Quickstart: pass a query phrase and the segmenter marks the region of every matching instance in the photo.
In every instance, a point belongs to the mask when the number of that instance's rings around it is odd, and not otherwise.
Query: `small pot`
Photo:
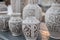
[[[20,17],[20,13],[15,13],[17,14],[12,14],[12,16],[10,20],[9,21],[9,28],[13,36],[18,36],[22,34],[22,19]]]

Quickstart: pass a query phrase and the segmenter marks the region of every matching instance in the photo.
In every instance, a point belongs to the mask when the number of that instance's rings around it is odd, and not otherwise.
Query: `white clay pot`
[[[50,37],[57,39],[60,39],[60,2],[59,4],[60,1],[58,0],[57,0],[55,4],[53,4],[51,8],[50,7],[46,13],[45,18],[45,20],[46,24],[50,33]]]
[[[9,28],[12,34],[12,36],[18,36],[22,34],[22,19],[20,17],[20,13],[13,13],[11,19],[9,21]]]
[[[39,20],[41,21],[42,14],[42,10],[37,4],[37,0],[32,0],[34,1],[30,0],[28,1],[29,3],[24,7],[23,12],[23,19],[25,19],[25,18],[30,16],[34,16]]]
[[[8,20],[9,22],[10,16],[6,14],[8,13],[0,13],[0,31],[8,31],[9,29]]]
[[[23,20],[22,24],[23,22],[22,29],[22,30],[26,39],[27,40],[36,40],[38,36],[39,31],[40,23],[35,17],[28,17],[24,20]]]

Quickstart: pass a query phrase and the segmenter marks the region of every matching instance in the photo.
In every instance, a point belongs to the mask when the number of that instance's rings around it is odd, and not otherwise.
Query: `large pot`
[[[28,17],[24,20],[23,20],[22,24],[23,22],[22,29],[22,30],[26,39],[27,40],[36,40],[38,36],[39,31],[40,23],[35,17]]]
[[[42,14],[42,10],[41,9],[37,4],[37,0],[32,0],[34,1],[30,0],[29,0],[27,5],[24,7],[23,12],[23,19],[25,19],[25,18],[30,16],[34,16],[39,20],[41,21]]]
[[[8,16],[7,13],[0,13],[0,31],[8,31],[9,29],[8,25],[9,27],[8,22],[10,18],[9,14]]]
[[[48,9],[48,11],[46,13],[45,17],[45,21],[50,33],[50,37],[57,39],[60,39],[60,1],[58,0],[56,0],[56,3],[52,5],[52,7]]]

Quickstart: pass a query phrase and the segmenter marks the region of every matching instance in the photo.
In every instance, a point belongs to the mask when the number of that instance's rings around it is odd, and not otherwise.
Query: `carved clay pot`
[[[46,13],[45,17],[45,21],[50,33],[50,37],[57,39],[60,39],[60,1],[56,0],[56,3],[52,5],[52,7],[48,9],[48,11]],[[58,2],[59,2],[59,3],[58,4]]]
[[[21,23],[23,23],[22,28],[23,33],[24,33],[26,40],[36,40],[38,36],[39,31],[38,27],[39,29],[40,23],[35,17],[28,17]]]
[[[9,30],[8,23],[10,17],[8,17],[10,16],[6,14],[8,13],[0,13],[0,31],[8,31]]]
[[[41,20],[42,14],[42,10],[41,9],[37,4],[37,0],[32,0],[34,1],[30,0],[28,1],[28,5],[24,7],[23,12],[23,19],[25,19],[25,18],[30,16],[34,16],[39,20]]]
[[[11,19],[9,21],[9,28],[13,36],[18,36],[22,34],[22,19],[20,17],[20,13],[13,13]]]

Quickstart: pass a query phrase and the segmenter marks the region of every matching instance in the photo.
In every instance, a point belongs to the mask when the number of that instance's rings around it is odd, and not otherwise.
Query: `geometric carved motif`
[[[33,38],[38,36],[38,27],[35,23],[35,25],[25,25],[24,29],[24,33],[26,36],[27,37]]]
[[[22,27],[21,22],[10,22],[10,26],[9,24],[10,27],[9,27],[12,33],[18,34],[17,35],[22,33]]]
[[[4,17],[5,16],[1,17],[0,15],[0,30],[7,31],[8,29],[8,23],[9,17],[8,16]]]
[[[60,34],[60,14],[51,14],[50,16],[49,14],[49,19],[48,17],[49,21],[47,21],[47,24],[49,31],[54,32],[59,32]]]
[[[27,17],[31,16],[35,16],[35,9],[30,9],[32,8],[28,9],[25,9],[23,12],[23,18],[25,19]],[[27,11],[28,11],[28,12],[27,13]]]

